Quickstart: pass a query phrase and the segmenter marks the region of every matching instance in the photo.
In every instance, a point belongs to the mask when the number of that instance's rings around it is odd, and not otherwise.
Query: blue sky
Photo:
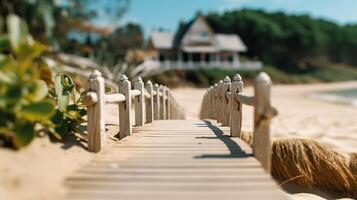
[[[163,28],[169,31],[175,31],[180,20],[190,20],[198,10],[199,11],[206,13],[211,11],[220,12],[227,10],[247,8],[253,8],[262,9],[268,11],[282,11],[295,14],[308,14],[315,17],[319,17],[332,20],[342,24],[349,23],[357,23],[357,0],[131,0],[129,10],[125,16],[120,21],[107,16],[104,11],[95,23],[105,25],[112,25],[117,26],[129,22],[135,22],[141,24],[144,29],[146,35],[154,29]],[[97,5],[96,8],[100,9],[102,5]],[[108,0],[107,3],[111,2],[112,0]],[[101,1],[103,5],[105,1]]]

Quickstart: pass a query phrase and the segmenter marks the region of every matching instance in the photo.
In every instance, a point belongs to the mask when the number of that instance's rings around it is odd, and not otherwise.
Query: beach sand
[[[341,153],[346,154],[352,152],[357,152],[357,107],[353,107],[349,105],[328,102],[315,98],[311,98],[312,93],[323,91],[331,91],[341,89],[357,88],[357,80],[351,82],[347,82],[324,84],[302,85],[274,85],[272,89],[272,103],[279,113],[272,121],[271,132],[273,138],[306,138],[313,139]],[[184,106],[186,113],[186,117],[190,119],[199,117],[199,109],[195,109],[200,106],[200,102],[206,89],[180,88],[173,91],[177,100]],[[243,106],[243,123],[242,130],[252,132],[253,128],[253,109],[248,106]],[[290,196],[293,199],[325,199],[320,196],[308,193],[298,193]],[[249,86],[245,88],[244,93],[251,95],[253,94],[253,88]]]
[[[88,152],[86,148],[87,144],[72,137],[67,138],[65,142],[51,142],[47,136],[41,138],[37,138],[28,146],[17,151],[9,149],[0,148],[0,200],[46,200],[63,199],[65,194],[65,187],[63,183],[65,178],[95,157],[97,154]],[[102,151],[104,151],[118,140],[113,136],[118,133],[118,126],[114,126],[109,124],[118,124],[118,107],[114,105],[108,105],[106,114],[107,123],[106,127],[108,131],[106,133],[108,137]]]
[[[272,94],[272,103],[278,109],[279,115],[272,122],[272,134],[274,138],[291,137],[311,138],[329,146],[334,149],[344,153],[357,151],[357,108],[345,105],[332,103],[309,98],[309,94],[316,91],[333,90],[343,88],[357,88],[357,81],[353,82],[336,83],[328,84],[300,85],[277,85],[273,87]],[[0,199],[47,199],[62,199],[64,192],[63,180],[71,173],[95,157],[97,154],[90,153],[86,150],[82,143],[73,141],[65,143],[52,143],[46,138],[37,138],[30,146],[18,151],[11,150],[0,148]],[[178,101],[185,109],[187,119],[196,119],[199,115],[201,100],[206,89],[184,88],[173,89],[174,95]],[[252,109],[244,105],[243,112],[243,131],[252,131],[252,122],[253,116]],[[108,118],[107,123],[118,123],[117,111],[117,106],[108,106],[107,112]],[[322,199],[318,196],[304,193],[291,196],[295,199]],[[118,131],[110,129],[110,139],[106,142],[111,143],[115,142],[112,135]],[[248,94],[252,94],[253,90],[249,86],[244,90]]]

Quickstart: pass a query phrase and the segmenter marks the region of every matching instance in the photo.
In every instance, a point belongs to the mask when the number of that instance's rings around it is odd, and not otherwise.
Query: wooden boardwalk
[[[286,195],[279,191],[277,185],[263,169],[258,161],[252,155],[252,149],[240,139],[229,137],[229,127],[220,127],[209,121],[191,120],[160,120],[150,124],[135,128],[132,135],[125,138],[98,154],[95,159],[66,179],[65,183],[68,189],[68,199],[131,199],[160,200],[179,199],[185,200],[192,199],[199,200],[220,199],[225,200],[232,199],[287,199]]]

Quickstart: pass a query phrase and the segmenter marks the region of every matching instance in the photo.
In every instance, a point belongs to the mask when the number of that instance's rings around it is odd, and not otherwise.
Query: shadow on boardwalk
[[[225,144],[228,149],[230,153],[231,154],[204,154],[200,156],[196,156],[195,158],[203,159],[208,158],[245,158],[251,156],[252,156],[252,154],[245,151],[241,148],[239,144],[235,141],[228,135],[224,134],[224,133],[220,128],[216,126],[208,120],[204,120],[204,124],[196,124],[201,127],[206,127],[210,128],[215,135],[214,137],[195,137],[198,139],[216,139],[220,140]]]

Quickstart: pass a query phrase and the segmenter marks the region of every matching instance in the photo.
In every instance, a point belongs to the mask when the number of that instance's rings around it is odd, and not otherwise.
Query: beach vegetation
[[[0,139],[3,144],[16,148],[20,148],[27,145],[40,133],[46,133],[55,138],[60,139],[66,134],[73,130],[82,122],[85,111],[82,106],[80,97],[75,90],[73,81],[67,74],[60,74],[56,75],[47,65],[43,56],[46,52],[50,51],[49,47],[34,40],[28,31],[27,25],[22,19],[15,15],[9,15],[6,19],[6,27],[7,33],[0,34],[0,131]]]

